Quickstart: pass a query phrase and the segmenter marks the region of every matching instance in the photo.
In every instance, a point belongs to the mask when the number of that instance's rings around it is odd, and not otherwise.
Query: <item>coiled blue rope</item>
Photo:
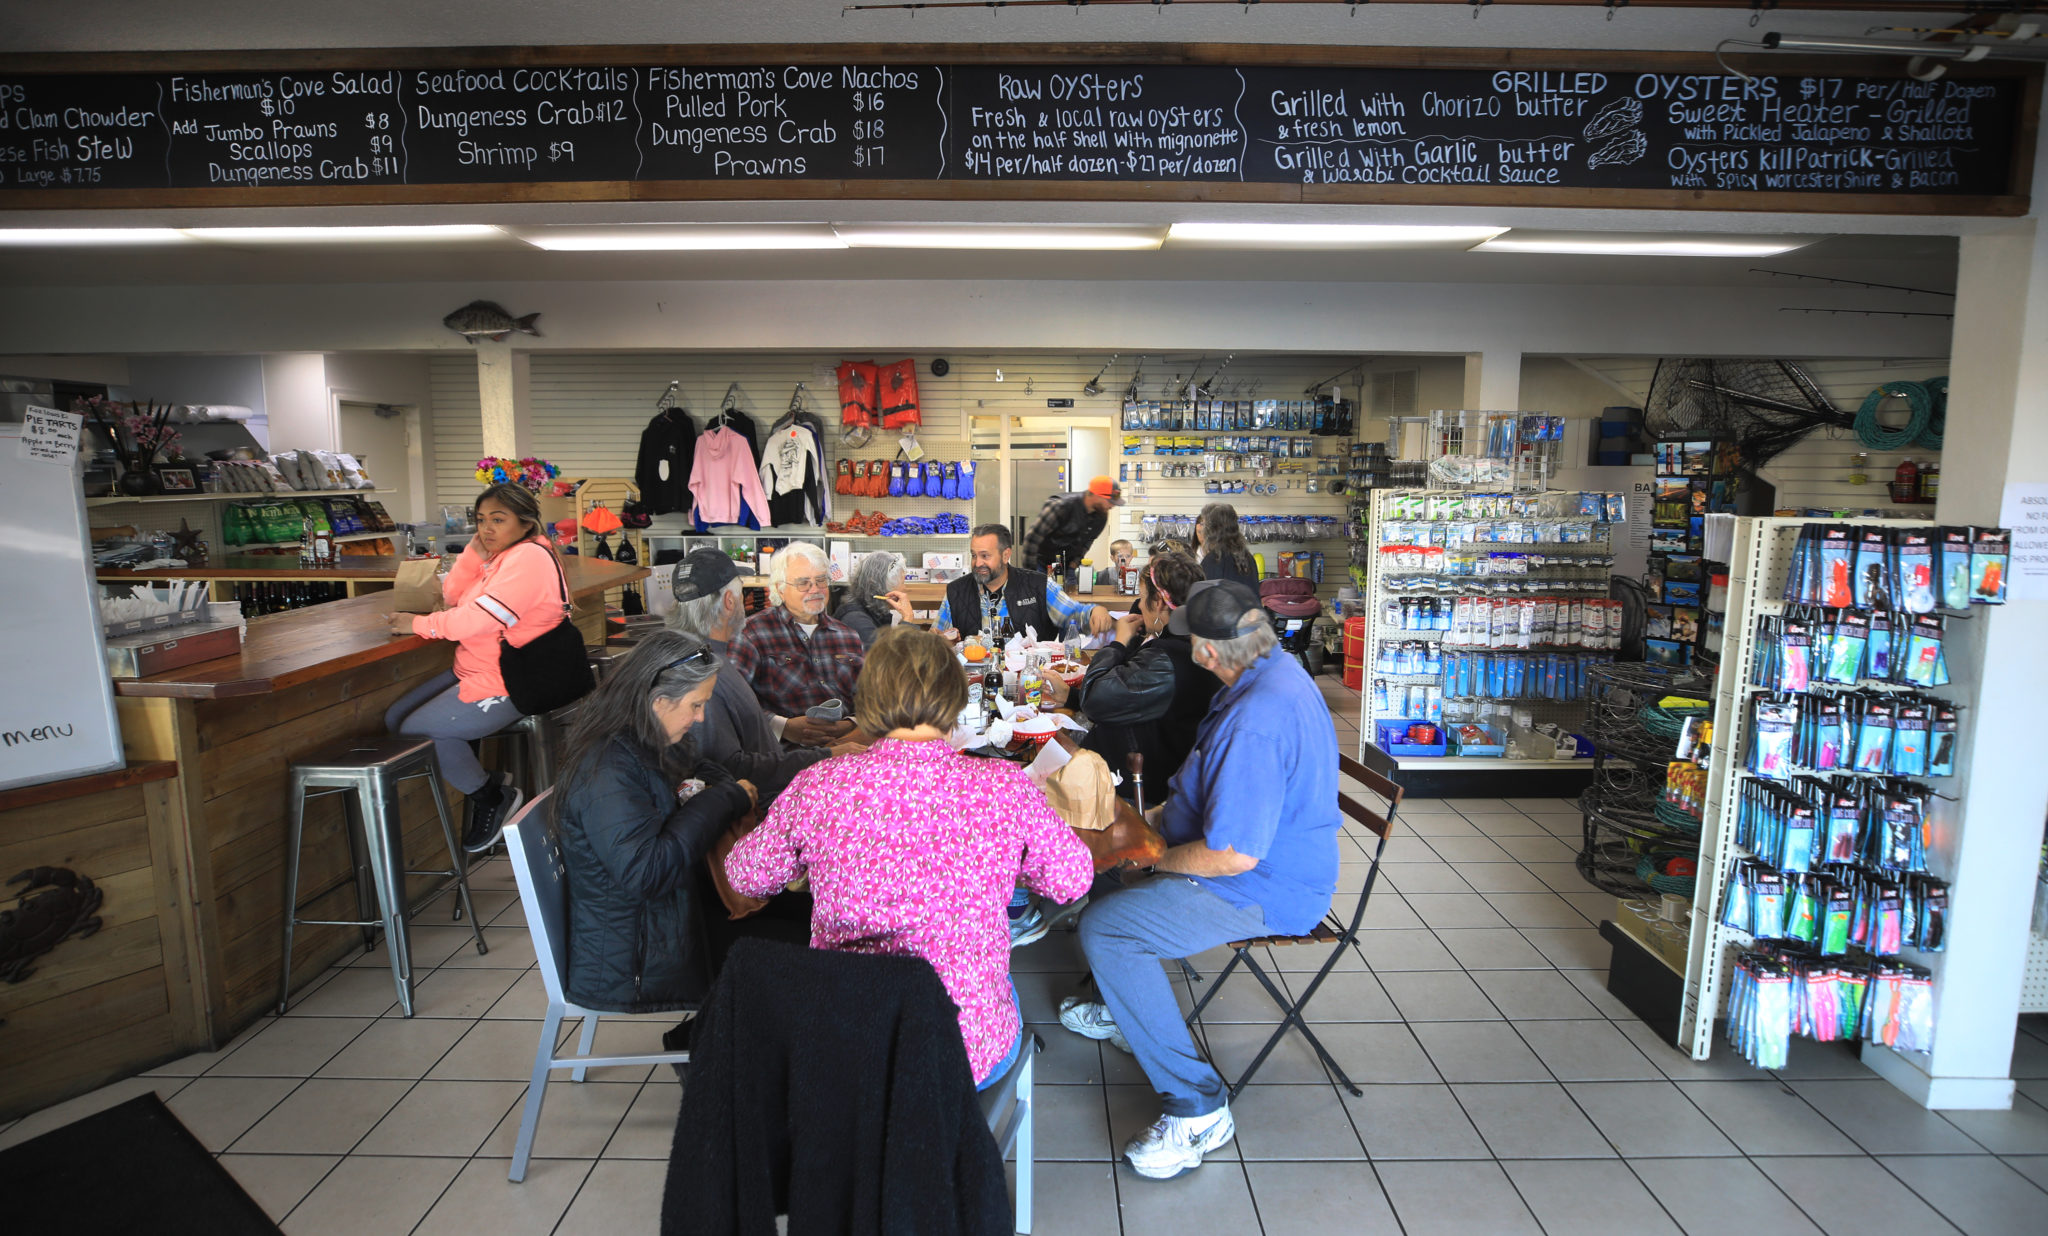
[[[1917,444],[1936,450],[1942,449],[1945,430],[1947,396],[1949,380],[1945,375],[1928,379],[1922,384],[1932,399],[1932,409],[1929,426],[1916,440]]]
[[[1855,418],[1854,426],[1860,443],[1869,449],[1888,452],[1904,450],[1928,434],[1933,414],[1933,399],[1927,388],[1917,381],[1896,381],[1886,383],[1872,390],[1863,402]],[[1903,398],[1908,402],[1909,416],[1906,425],[1898,429],[1888,429],[1877,421],[1877,410],[1887,397]]]

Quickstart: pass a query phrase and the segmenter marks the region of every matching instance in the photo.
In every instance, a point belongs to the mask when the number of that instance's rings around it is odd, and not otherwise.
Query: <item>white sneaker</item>
[[[1205,1153],[1228,1144],[1234,1138],[1234,1121],[1227,1106],[1204,1116],[1183,1118],[1165,1114],[1125,1146],[1125,1158],[1139,1175],[1152,1179],[1169,1179],[1200,1166]]]
[[[1063,999],[1060,1006],[1060,1022],[1065,1028],[1084,1037],[1100,1041],[1106,1041],[1128,1054],[1133,1050],[1119,1029],[1106,1005],[1098,1001],[1090,1001],[1078,996],[1068,996]]]
[[[1048,933],[1049,928],[1041,909],[1035,904],[1025,910],[1022,915],[1009,921],[1010,945],[1013,949],[1035,943]]]

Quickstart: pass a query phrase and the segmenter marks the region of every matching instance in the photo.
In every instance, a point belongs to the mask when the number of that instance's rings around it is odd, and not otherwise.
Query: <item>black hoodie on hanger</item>
[[[635,479],[643,503],[656,515],[677,511],[688,511],[692,505],[689,481],[692,471],[697,430],[687,411],[680,407],[671,407],[655,415],[643,431],[636,460]],[[667,466],[664,477],[662,466],[665,462]]]

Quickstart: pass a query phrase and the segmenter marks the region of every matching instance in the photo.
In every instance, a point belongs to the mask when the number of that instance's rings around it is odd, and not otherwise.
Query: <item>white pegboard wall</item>
[[[2048,1013],[2048,937],[2036,934],[2030,936],[2020,994],[2019,1009],[2021,1013]]]

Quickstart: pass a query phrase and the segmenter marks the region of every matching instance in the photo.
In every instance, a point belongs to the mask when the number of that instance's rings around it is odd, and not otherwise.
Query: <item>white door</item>
[[[415,518],[411,483],[406,410],[395,410],[396,414],[378,415],[377,405],[343,400],[339,404],[338,425],[341,448],[356,458],[364,467],[378,490],[394,491],[375,496],[400,523]]]

